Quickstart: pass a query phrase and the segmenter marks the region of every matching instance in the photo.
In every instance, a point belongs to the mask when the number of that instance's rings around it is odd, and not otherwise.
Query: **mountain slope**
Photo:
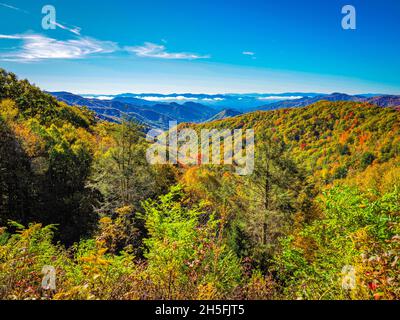
[[[20,113],[27,118],[34,118],[42,124],[55,123],[62,121],[66,121],[77,127],[89,127],[94,121],[94,115],[85,108],[75,108],[60,102],[52,96],[42,91],[37,87],[31,84],[26,80],[19,80],[15,74],[7,72],[0,68],[0,100],[6,99],[10,99],[14,101],[18,107]]]
[[[299,99],[282,101],[266,105],[256,108],[259,110],[274,110],[287,108],[291,108],[302,107],[310,105],[323,100],[328,101],[345,101],[364,102],[374,104],[383,107],[395,107],[400,105],[400,96],[388,96],[384,95],[380,96],[368,97],[360,95],[356,95],[354,96],[341,93],[334,93],[329,95],[321,95],[313,97],[306,97]]]
[[[192,102],[186,102],[183,104],[179,104],[174,102],[169,104],[156,104],[151,108],[159,113],[169,116],[180,123],[183,122],[201,122],[206,120],[215,114],[216,112],[215,110],[209,107],[204,106],[204,105]]]
[[[385,95],[383,96],[372,97],[368,99],[367,98],[367,102],[372,104],[377,105],[381,107],[400,107],[400,96],[390,95]]]
[[[167,128],[169,123],[172,119],[164,115],[151,110],[145,109],[144,107],[138,106],[128,103],[124,103],[119,101],[109,100],[89,99],[67,92],[54,92],[50,93],[58,99],[58,100],[66,103],[72,106],[76,105],[79,106],[85,106],[96,112],[97,116],[101,119],[115,122],[119,122],[124,117],[136,120],[137,122],[150,127]]]
[[[209,122],[210,122],[224,119],[234,117],[241,115],[242,115],[242,113],[238,111],[230,109],[225,109],[217,114],[211,118],[206,121]]]
[[[315,177],[319,183],[331,182],[333,179],[345,177],[350,174],[363,170],[374,163],[383,163],[400,156],[400,112],[392,108],[384,108],[363,102],[341,101],[333,102],[321,101],[315,104],[303,108],[283,109],[271,111],[260,111],[222,120],[201,124],[193,126],[199,130],[203,128],[212,129],[254,129],[258,135],[264,132],[272,134],[277,138],[283,141],[291,150],[291,155],[309,170],[314,173]]]
[[[155,104],[151,102],[131,97],[118,97],[112,100],[89,99],[67,92],[53,92],[51,94],[61,101],[71,105],[85,106],[96,112],[99,118],[111,121],[118,121],[123,117],[131,118],[147,126],[156,128],[167,129],[170,121],[177,121],[178,123],[187,122],[200,122],[205,121],[218,112],[212,108],[198,103],[188,102],[181,104],[175,103]],[[133,103],[141,103],[141,105],[137,105]]]

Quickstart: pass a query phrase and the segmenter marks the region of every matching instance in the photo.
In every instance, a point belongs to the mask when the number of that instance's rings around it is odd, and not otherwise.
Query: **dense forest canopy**
[[[127,120],[119,124],[100,121],[87,108],[66,106],[30,83],[0,69],[0,299],[349,299],[400,299],[400,111],[357,102],[320,102],[303,108],[251,113],[204,124],[183,124],[199,130],[203,128],[255,129],[256,134],[256,168],[251,176],[237,176],[230,166],[149,165],[144,155],[148,146],[142,127]],[[57,273],[57,289],[46,291],[41,288],[43,266],[53,266]],[[349,269],[354,283],[350,287],[342,284]]]

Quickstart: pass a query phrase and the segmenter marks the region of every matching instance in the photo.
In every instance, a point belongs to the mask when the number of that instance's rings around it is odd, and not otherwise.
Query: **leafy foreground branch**
[[[0,239],[0,298],[5,299],[273,299],[400,299],[399,281],[400,227],[399,221],[400,205],[400,193],[397,188],[373,201],[356,189],[348,187],[334,188],[325,194],[321,203],[325,216],[322,220],[312,223],[296,234],[282,239],[282,248],[275,256],[269,273],[263,274],[257,270],[249,270],[245,260],[240,261],[219,236],[221,221],[212,217],[206,218],[200,206],[188,206],[181,187],[177,186],[157,201],[149,200],[144,203],[144,219],[149,233],[144,242],[145,249],[144,260],[135,259],[129,248],[117,254],[110,254],[110,230],[114,230],[118,219],[102,218],[99,235],[94,239],[83,240],[68,249],[52,243],[54,227],[31,224],[28,229],[13,222],[9,229],[18,229],[12,234],[2,227]],[[44,265],[55,266],[57,289],[53,292],[41,290],[42,275],[41,271]],[[342,270],[344,265],[353,265],[356,271],[356,287],[351,290],[343,290],[342,285]]]

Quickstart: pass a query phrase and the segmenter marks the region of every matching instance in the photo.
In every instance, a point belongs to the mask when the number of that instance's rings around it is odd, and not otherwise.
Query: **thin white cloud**
[[[0,6],[10,9],[17,11],[22,12],[26,14],[29,14],[29,12],[14,6],[4,3],[1,3],[0,1]]]
[[[111,96],[89,96],[83,95],[84,98],[89,99],[104,100],[111,100],[115,97]]]
[[[182,95],[178,95],[176,96],[166,96],[168,97],[162,96],[163,97],[155,96],[136,96],[136,98],[154,102],[160,102],[181,101],[195,101],[214,102],[218,102],[223,101],[226,99],[217,97],[215,98],[204,98],[200,99],[195,97],[187,97]]]
[[[192,53],[183,52],[177,53],[167,52],[165,46],[147,42],[142,46],[126,47],[125,46],[125,50],[135,54],[139,57],[157,58],[164,59],[192,60],[199,59],[206,59],[211,57],[208,55],[200,55]]]
[[[80,36],[81,34],[81,28],[76,26],[70,27],[68,27],[64,24],[58,22],[53,23],[58,27],[62,29],[70,32],[76,35]]]
[[[0,34],[0,39],[7,39],[20,40],[21,38],[21,36],[19,35],[4,35]],[[28,38],[28,36],[25,37]]]
[[[209,102],[216,101],[216,102],[220,101],[224,101],[226,99],[222,98],[204,98],[201,100]]]
[[[244,55],[254,56],[256,54],[253,52],[249,51],[245,51],[241,53]]]
[[[264,97],[259,97],[258,100],[290,100],[294,100],[303,98],[303,96],[266,96]]]
[[[26,34],[4,35],[0,35],[0,39],[18,40],[22,41],[21,48],[15,51],[0,54],[0,60],[7,61],[26,62],[30,62],[51,59],[79,59],[94,54],[98,54],[111,53],[119,49],[115,43],[108,41],[101,41],[88,37],[78,37],[77,39],[62,41],[37,34]]]
[[[150,101],[156,102],[173,101],[196,101],[199,99],[194,97],[176,96],[167,97],[149,96],[141,97],[143,96],[137,96],[136,98],[145,100]]]

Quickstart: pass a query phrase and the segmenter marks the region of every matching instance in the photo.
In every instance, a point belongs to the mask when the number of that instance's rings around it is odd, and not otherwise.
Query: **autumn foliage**
[[[15,75],[0,69],[0,299],[53,299],[58,300],[135,299],[400,299],[400,114],[398,110],[353,102],[320,102],[304,108],[252,113],[211,123],[180,125],[201,129],[256,129],[256,168],[251,176],[237,176],[233,167],[212,165],[183,166],[166,165],[150,166],[145,160],[146,144],[143,128],[127,119],[118,124],[101,121],[86,108],[71,107],[59,102],[25,80],[18,80]],[[56,272],[56,289],[48,290],[42,286],[44,266],[52,266]],[[346,287],[342,283],[350,270],[353,287]]]

